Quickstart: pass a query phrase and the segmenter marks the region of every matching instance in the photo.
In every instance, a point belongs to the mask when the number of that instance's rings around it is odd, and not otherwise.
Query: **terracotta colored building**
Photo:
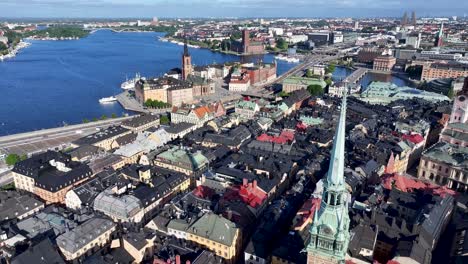
[[[374,59],[382,55],[383,53],[384,52],[380,49],[372,47],[366,47],[362,49],[361,49],[358,54],[357,57],[357,61],[363,63],[371,63],[375,60]]]
[[[243,72],[244,70],[249,76],[250,81],[250,85],[254,85],[258,83],[268,82],[273,80],[276,78],[277,74],[277,67],[276,63],[272,63],[270,64],[266,64],[256,65],[252,67],[247,67],[243,68]]]
[[[172,77],[165,76],[160,78],[150,79],[142,79],[137,82],[135,86],[135,96],[140,103],[144,103],[149,99],[169,103],[172,105],[180,105],[183,103],[191,103],[193,100],[193,88],[191,85],[191,83],[176,79]]]
[[[396,58],[389,56],[379,56],[374,59],[373,66],[373,70],[380,71],[384,71],[388,72],[392,70],[393,67],[396,63]]]
[[[439,63],[425,64],[422,71],[421,80],[430,80],[442,78],[451,78],[468,77],[468,65],[460,63],[453,62],[451,63]]]
[[[260,41],[252,41],[250,37],[250,31],[246,29],[245,28],[242,32],[242,41],[240,42],[236,41],[232,43],[231,44],[231,51],[237,52],[243,54],[261,54],[265,53],[264,44]]]

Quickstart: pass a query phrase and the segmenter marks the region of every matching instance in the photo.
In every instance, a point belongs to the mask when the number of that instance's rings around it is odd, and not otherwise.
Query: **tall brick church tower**
[[[310,231],[311,237],[309,245],[306,247],[308,264],[338,264],[345,263],[345,258],[350,238],[349,229],[349,225],[350,221],[348,213],[347,197],[348,193],[345,186],[344,175],[345,133],[346,107],[346,94],[344,94],[341,109],[340,115],[336,131],[328,173],[326,178],[323,183],[324,187],[321,204],[320,208],[316,210]]]
[[[182,57],[182,79],[185,80],[186,80],[188,76],[192,74],[192,70],[191,57],[189,53],[187,43],[187,39],[185,39],[184,46],[184,51]]]
[[[244,53],[248,53],[248,48],[250,45],[250,31],[246,29],[242,30],[242,45],[243,51]]]

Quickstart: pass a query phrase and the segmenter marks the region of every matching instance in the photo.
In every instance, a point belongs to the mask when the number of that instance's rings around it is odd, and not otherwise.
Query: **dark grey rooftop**
[[[84,145],[91,145],[99,142],[119,135],[128,132],[129,130],[120,126],[112,126],[107,128],[90,135],[81,138],[73,142],[72,143],[79,146]]]
[[[15,195],[0,201],[0,221],[15,219],[15,218],[42,206],[44,206],[44,203],[30,196],[26,195],[19,195],[17,196]]]
[[[194,124],[189,123],[181,122],[183,123],[173,124],[172,124],[168,127],[163,128],[167,131],[165,132],[167,132],[171,134],[177,134],[181,132],[189,129],[194,126],[196,125]]]
[[[65,262],[53,245],[49,239],[46,239],[31,247],[24,252],[19,255],[15,257],[11,260],[11,264],[30,264],[34,263],[41,264],[39,263],[48,264],[65,264]]]
[[[131,128],[136,128],[153,122],[159,120],[159,116],[158,115],[144,114],[139,116],[138,116],[126,121],[122,122],[122,126],[124,127]]]

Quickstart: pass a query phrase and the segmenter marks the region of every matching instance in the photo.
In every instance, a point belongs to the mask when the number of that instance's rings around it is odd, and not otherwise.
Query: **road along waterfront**
[[[103,115],[110,116],[114,114],[120,116],[124,113],[129,113],[117,103],[102,105],[97,101],[103,97],[114,96],[122,92],[120,85],[127,77],[132,78],[138,71],[142,76],[159,77],[172,68],[181,66],[181,46],[166,42],[161,42],[158,37],[165,33],[143,32],[126,32],[118,33],[107,30],[100,30],[83,39],[66,41],[30,41],[32,45],[22,51],[14,58],[0,62],[0,86],[2,90],[2,96],[0,100],[0,135],[7,135],[29,131],[80,123],[85,119],[99,118]],[[200,65],[238,61],[241,59],[254,62],[261,60],[265,62],[271,62],[275,59],[273,55],[258,56],[241,58],[237,56],[218,53],[205,49],[190,49],[193,64]],[[286,72],[297,64],[278,61],[278,75]]]

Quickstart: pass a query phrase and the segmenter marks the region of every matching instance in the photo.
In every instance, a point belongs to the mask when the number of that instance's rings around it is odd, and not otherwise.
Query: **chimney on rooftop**
[[[248,179],[244,178],[243,179],[243,186],[246,187],[247,187],[248,183]]]
[[[180,257],[180,255],[176,255],[176,264],[181,264]]]
[[[257,180],[254,180],[253,182],[253,186],[252,186],[254,189],[257,188]]]

